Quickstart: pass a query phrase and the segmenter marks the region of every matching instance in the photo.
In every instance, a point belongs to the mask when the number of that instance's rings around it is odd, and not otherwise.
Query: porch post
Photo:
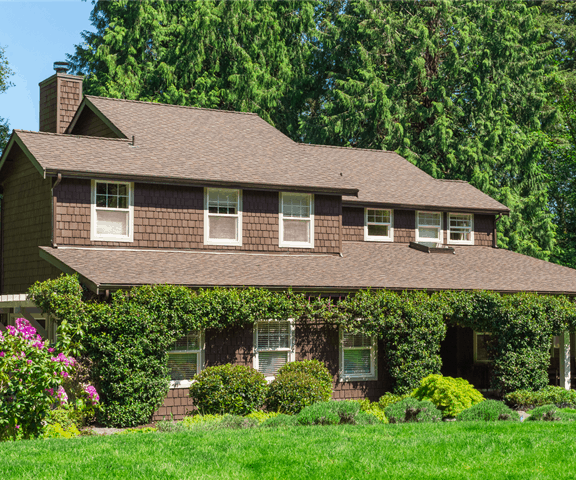
[[[567,390],[571,390],[571,376],[570,353],[570,332],[563,332],[560,336],[560,386]]]

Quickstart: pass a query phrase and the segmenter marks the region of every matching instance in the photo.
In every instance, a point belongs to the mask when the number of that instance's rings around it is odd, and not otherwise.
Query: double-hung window
[[[417,212],[416,218],[417,220],[416,237],[416,241],[430,247],[435,247],[437,243],[442,243],[442,213],[436,212]]]
[[[194,376],[202,370],[204,361],[204,339],[201,331],[192,331],[175,342],[170,348],[168,355],[168,366],[170,374],[172,388],[178,388],[189,387]]]
[[[314,197],[312,194],[294,193],[280,193],[280,207],[279,236],[280,236],[279,247],[285,247],[314,248]]]
[[[264,374],[269,381],[274,378],[280,368],[290,362],[294,361],[294,336],[293,323],[291,320],[281,321],[270,321],[256,322],[254,329],[254,359],[253,364],[255,369]]]
[[[473,214],[449,214],[448,237],[448,243],[459,244],[473,244]]]
[[[364,234],[365,241],[393,241],[393,214],[392,210],[374,209],[366,208],[365,211],[365,236]]]
[[[91,241],[98,241],[133,242],[133,225],[134,221],[133,208],[133,183],[102,181],[92,180],[91,225]]]
[[[345,332],[341,327],[340,332],[340,381],[367,380],[377,380],[377,341],[375,337],[371,337],[360,333],[351,333]]]
[[[234,189],[207,188],[205,192],[204,243],[208,245],[231,245],[242,246],[242,238],[241,191]]]

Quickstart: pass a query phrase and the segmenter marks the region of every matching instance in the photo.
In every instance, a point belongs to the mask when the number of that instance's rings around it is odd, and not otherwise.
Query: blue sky
[[[58,1],[37,1],[33,2],[0,0],[0,18],[2,22],[0,29],[0,43],[6,50],[7,59],[14,74],[10,79],[14,85],[0,96],[0,117],[8,119],[11,129],[38,130],[39,83],[53,74],[53,61],[66,60],[65,53],[73,53],[75,45],[81,43],[81,32],[85,30],[94,30],[89,21],[89,16],[92,9],[92,1],[84,2],[78,0]]]

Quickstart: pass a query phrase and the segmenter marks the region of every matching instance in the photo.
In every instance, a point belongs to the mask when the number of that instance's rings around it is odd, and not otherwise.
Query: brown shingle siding
[[[80,135],[112,138],[116,138],[117,136],[89,107],[85,107],[79,117],[71,133],[74,135]]]
[[[343,207],[343,241],[364,241],[364,208]],[[393,222],[394,228],[394,243],[408,243],[415,240],[415,212],[408,210],[399,210],[394,210],[394,218]]]
[[[493,238],[494,219],[494,215],[485,215],[476,214],[474,217],[474,244],[480,246],[492,246]]]
[[[407,210],[394,210],[394,243],[407,243],[415,241],[415,211]]]

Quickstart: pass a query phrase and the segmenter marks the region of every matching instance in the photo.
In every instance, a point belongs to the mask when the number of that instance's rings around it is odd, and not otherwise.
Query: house
[[[496,228],[500,216],[509,214],[509,209],[467,183],[434,179],[394,152],[297,144],[254,114],[176,106],[82,95],[82,78],[61,70],[40,84],[40,132],[15,130],[0,160],[0,183],[2,188],[0,289],[3,324],[10,323],[15,316],[25,316],[47,336],[54,336],[54,325],[26,299],[25,291],[34,282],[73,272],[97,295],[106,296],[113,290],[142,284],[169,283],[191,287],[248,286],[293,290],[338,297],[365,288],[404,290],[486,289],[501,292],[532,291],[549,294],[576,294],[576,271],[498,248]],[[360,335],[346,336],[331,325],[296,327],[290,322],[262,322],[252,331],[192,332],[180,341],[170,356],[174,388],[158,415],[183,414],[187,404],[187,380],[204,366],[230,362],[250,364],[272,378],[280,365],[293,360],[316,358],[325,361],[335,376],[334,398],[378,397],[388,390],[388,380],[378,342]],[[451,327],[442,348],[444,373],[466,377],[479,387],[487,387],[484,333]],[[557,361],[562,383],[569,388],[570,362]],[[562,345],[560,359],[569,358],[570,344]]]

